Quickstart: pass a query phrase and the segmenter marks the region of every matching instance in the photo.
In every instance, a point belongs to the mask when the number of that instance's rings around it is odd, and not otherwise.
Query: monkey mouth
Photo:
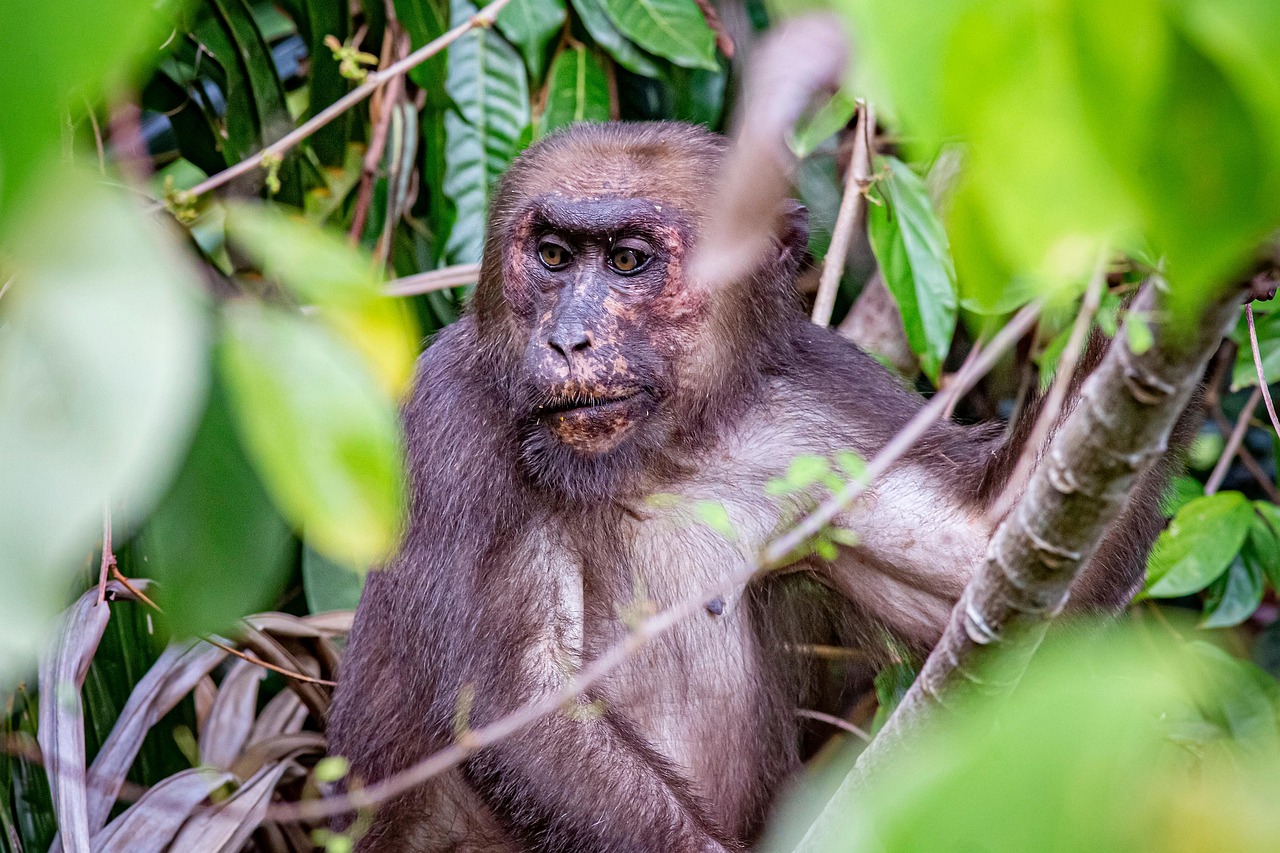
[[[625,408],[627,404],[641,396],[642,391],[636,390],[614,395],[573,395],[551,399],[535,408],[535,415],[543,418],[555,416],[580,415],[589,415],[593,413],[607,414]]]

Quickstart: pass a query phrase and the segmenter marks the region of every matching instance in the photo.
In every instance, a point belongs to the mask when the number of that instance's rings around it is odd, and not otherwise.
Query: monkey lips
[[[547,427],[554,437],[571,449],[591,453],[606,452],[616,447],[628,434],[645,413],[650,396],[642,390],[634,389],[587,396],[575,394],[555,395],[534,410],[534,416]]]

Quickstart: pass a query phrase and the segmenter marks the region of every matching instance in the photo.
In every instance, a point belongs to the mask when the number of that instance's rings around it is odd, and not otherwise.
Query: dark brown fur
[[[512,167],[494,198],[480,284],[468,315],[439,335],[420,361],[415,391],[404,412],[412,480],[412,509],[401,552],[387,570],[371,574],[360,606],[330,720],[331,752],[349,757],[354,779],[376,782],[452,742],[458,724],[481,726],[560,686],[568,673],[626,636],[628,614],[673,604],[735,568],[798,508],[763,491],[797,453],[852,449],[869,458],[920,408],[922,402],[856,347],[806,320],[793,293],[806,238],[802,210],[791,217],[774,253],[746,282],[710,294],[686,281],[683,272],[723,157],[720,139],[683,124],[579,127],[535,146]],[[1002,443],[997,428],[941,424],[845,519],[863,539],[832,564],[809,557],[792,568],[820,583],[772,577],[652,642],[587,695],[577,709],[548,717],[380,811],[360,850],[688,851],[741,849],[758,833],[775,793],[799,763],[794,709],[811,674],[785,646],[851,631],[874,652],[885,631],[921,653],[933,643],[991,532],[983,511],[1009,475],[1019,439]],[[548,220],[574,239],[599,237],[595,223],[619,216],[634,222],[658,247],[657,266],[624,281],[578,272],[558,279],[530,259]],[[1109,541],[1087,586],[1088,605],[1111,608],[1124,602],[1153,535],[1151,501],[1161,484],[1151,479],[1124,537]],[[650,498],[663,494],[723,501],[741,534],[729,542]],[[631,393],[610,416],[562,407]],[[562,354],[565,328],[592,340],[581,356]]]

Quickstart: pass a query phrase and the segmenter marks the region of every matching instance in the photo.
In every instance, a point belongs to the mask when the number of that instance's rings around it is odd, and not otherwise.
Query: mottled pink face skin
[[[683,265],[686,250],[676,211],[645,199],[568,198],[557,194],[535,200],[518,222],[506,277],[509,305],[530,331],[524,362],[531,387],[531,413],[560,443],[585,455],[613,451],[646,419],[656,416],[670,388],[676,365],[688,342],[682,331],[695,322],[700,306],[684,286]]]
[[[486,338],[521,363],[513,372],[514,405],[525,427],[525,450],[533,456],[566,450],[592,461],[630,444],[662,445],[670,433],[666,426],[687,421],[673,412],[678,386],[682,397],[704,379],[688,366],[707,361],[696,352],[706,338],[707,297],[686,284],[685,265],[714,187],[723,149],[722,139],[690,126],[660,123],[640,125],[583,125],[534,145],[513,164],[495,196],[480,283],[474,304]]]

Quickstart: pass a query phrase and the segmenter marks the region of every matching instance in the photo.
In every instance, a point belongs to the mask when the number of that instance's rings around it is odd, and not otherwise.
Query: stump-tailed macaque
[[[373,783],[452,743],[460,726],[481,726],[561,687],[580,666],[625,637],[636,613],[682,601],[737,571],[823,491],[822,481],[797,492],[778,487],[796,456],[823,457],[836,473],[851,452],[870,459],[922,405],[922,399],[835,331],[810,324],[793,289],[807,252],[804,208],[789,206],[771,250],[748,275],[712,289],[686,274],[724,158],[724,140],[690,125],[658,124],[579,126],[534,145],[514,163],[494,196],[480,280],[467,314],[426,349],[404,417],[412,479],[411,511],[401,551],[386,569],[369,575],[342,670],[329,728],[331,752],[350,758],[352,779]],[[778,790],[799,762],[795,708],[807,674],[792,645],[834,624],[873,654],[887,636],[918,654],[933,645],[994,530],[987,510],[1006,484],[1020,447],[997,428],[937,423],[916,449],[837,520],[858,538],[828,560],[814,553],[721,600],[644,646],[570,709],[548,716],[381,809],[359,847],[365,851],[722,851],[743,849],[755,837]],[[1147,476],[1118,530],[1103,546],[1072,594],[1075,606],[1112,606],[1128,601],[1155,530],[1159,473]],[[706,501],[722,508],[730,526],[699,522]],[[795,593],[786,576],[812,578],[822,597]]]

